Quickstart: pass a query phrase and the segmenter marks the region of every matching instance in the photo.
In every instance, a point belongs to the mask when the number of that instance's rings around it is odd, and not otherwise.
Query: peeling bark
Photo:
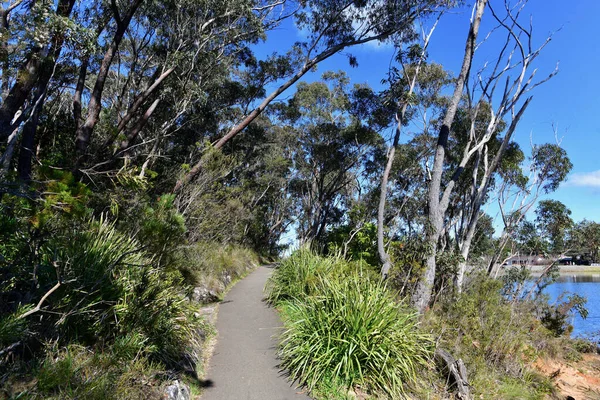
[[[454,92],[447,109],[439,132],[433,166],[432,177],[428,191],[428,223],[426,241],[429,249],[429,253],[426,259],[426,270],[423,278],[419,280],[412,301],[420,312],[424,312],[430,302],[435,277],[437,248],[438,241],[443,228],[444,215],[447,209],[450,195],[454,185],[454,179],[449,183],[440,200],[442,177],[446,151],[451,127],[463,93],[464,87],[469,75],[482,16],[488,0],[478,0],[475,7],[466,42],[462,66],[455,84]],[[459,169],[453,178],[457,179],[462,171]]]

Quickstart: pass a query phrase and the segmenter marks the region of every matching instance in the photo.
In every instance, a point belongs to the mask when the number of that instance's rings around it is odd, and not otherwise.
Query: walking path
[[[217,343],[205,377],[205,391],[201,400],[308,400],[307,396],[293,386],[280,371],[276,357],[277,334],[282,325],[274,309],[268,307],[263,301],[263,286],[272,272],[272,268],[262,266],[233,287],[220,305],[216,325],[218,333]]]

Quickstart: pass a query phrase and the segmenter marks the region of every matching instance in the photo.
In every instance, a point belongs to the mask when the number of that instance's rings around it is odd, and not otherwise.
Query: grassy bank
[[[304,383],[315,398],[344,398],[349,394],[368,393],[380,396],[398,398],[418,382],[418,373],[427,368],[433,352],[433,338],[418,327],[416,314],[397,301],[392,293],[376,279],[375,274],[364,265],[346,262],[340,259],[318,257],[305,250],[301,250],[283,262],[267,285],[269,301],[280,309],[286,330],[283,334],[279,355],[292,377]]]
[[[348,262],[338,258],[320,257],[306,250],[300,250],[284,261],[267,284],[268,300],[279,309],[285,327],[279,350],[282,363],[292,377],[302,382],[315,399],[378,398],[419,398],[438,399],[453,398],[456,389],[446,367],[434,357],[435,349],[443,349],[464,362],[467,368],[471,393],[475,398],[496,399],[561,399],[561,389],[549,374],[539,368],[539,360],[550,359],[557,363],[576,363],[583,359],[583,352],[595,352],[595,347],[584,341],[572,340],[548,328],[547,320],[544,305],[535,301],[511,301],[504,280],[492,280],[476,275],[471,277],[463,293],[442,298],[424,315],[419,318],[391,288],[381,283],[378,276],[368,264]],[[563,321],[559,315],[551,314],[553,318]]]
[[[148,250],[148,244],[124,234],[111,221],[93,219],[73,226],[71,230],[55,229],[53,236],[46,238],[34,256],[28,250],[29,241],[18,241],[19,236],[10,231],[3,231],[1,269],[4,279],[1,293],[0,336],[0,399],[163,399],[165,387],[176,380],[184,381],[192,387],[192,394],[199,391],[198,377],[203,372],[204,342],[213,328],[201,317],[200,303],[190,300],[195,290],[209,281],[218,297],[233,282],[258,263],[258,257],[251,251],[241,247],[205,243],[182,248],[172,245],[159,247],[164,253],[173,252],[167,257]],[[32,287],[30,273],[33,263],[37,285]],[[12,226],[15,231],[20,228],[16,220]],[[30,300],[21,296],[28,292]],[[10,221],[1,221],[6,228]]]

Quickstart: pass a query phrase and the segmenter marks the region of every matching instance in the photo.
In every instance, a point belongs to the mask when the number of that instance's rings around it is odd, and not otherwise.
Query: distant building
[[[521,256],[517,255],[510,258],[506,261],[504,265],[508,266],[529,265],[539,265],[546,264],[547,260],[542,256],[537,255],[525,256]]]

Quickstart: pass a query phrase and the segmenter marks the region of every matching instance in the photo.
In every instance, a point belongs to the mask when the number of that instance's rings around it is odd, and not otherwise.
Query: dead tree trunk
[[[441,197],[441,183],[447,145],[451,127],[463,93],[464,87],[469,75],[482,16],[488,0],[478,0],[475,6],[466,43],[462,66],[455,84],[454,92],[447,109],[439,132],[433,166],[432,175],[428,191],[428,224],[426,238],[429,253],[426,259],[426,267],[424,276],[419,281],[415,290],[412,301],[420,312],[424,312],[430,302],[436,270],[437,243],[443,228],[444,216],[448,206],[449,198],[454,183],[451,181]]]
[[[435,352],[435,358],[442,366],[446,371],[457,391],[457,398],[461,400],[471,400],[472,396],[470,392],[470,385],[468,382],[467,371],[463,361],[460,359],[456,359],[447,351],[438,348]]]

